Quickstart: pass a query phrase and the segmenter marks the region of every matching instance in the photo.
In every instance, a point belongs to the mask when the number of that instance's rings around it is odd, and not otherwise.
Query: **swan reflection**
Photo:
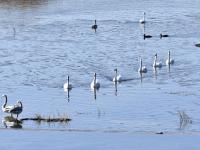
[[[22,128],[22,122],[19,120],[11,116],[7,116],[3,118],[2,121],[2,122],[6,129],[7,128]]]

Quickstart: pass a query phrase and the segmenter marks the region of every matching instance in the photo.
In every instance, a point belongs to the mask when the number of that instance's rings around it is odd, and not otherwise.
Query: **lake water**
[[[0,92],[8,95],[8,104],[15,104],[18,99],[22,101],[25,108],[19,118],[32,117],[36,114],[56,116],[66,114],[73,120],[68,123],[43,123],[39,124],[29,121],[22,123],[22,129],[30,132],[37,130],[44,130],[48,132],[57,131],[92,132],[96,133],[113,132],[126,132],[128,138],[130,133],[154,133],[158,132],[181,133],[200,133],[200,87],[200,65],[199,61],[200,55],[200,49],[193,45],[199,42],[200,10],[200,2],[196,0],[171,0],[167,1],[153,0],[90,0],[86,1],[80,0],[18,0],[12,1],[0,0],[0,7]],[[164,63],[167,58],[170,49],[171,55],[175,60],[175,64],[169,68],[165,65],[155,72],[152,66],[155,53],[158,53],[158,59]],[[95,93],[89,88],[95,71],[101,84],[100,89]],[[153,36],[149,39],[143,40],[143,25],[139,24],[139,20],[143,17],[144,10],[146,14],[145,32]],[[125,80],[116,86],[112,82],[115,67]],[[141,78],[137,71],[140,64],[140,58],[144,59],[143,63],[149,71]],[[63,91],[63,85],[67,80],[68,74],[74,88],[68,93]],[[190,122],[180,124],[179,111],[184,112],[190,117]],[[96,34],[91,28],[97,18],[98,28]],[[0,129],[10,134],[14,130],[5,129],[3,122]],[[160,39],[160,33],[167,34],[170,37]],[[2,120],[7,115],[2,112],[0,116]],[[26,137],[23,133],[19,135]]]

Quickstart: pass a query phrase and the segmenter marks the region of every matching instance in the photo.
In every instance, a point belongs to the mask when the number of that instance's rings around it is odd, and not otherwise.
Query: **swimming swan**
[[[91,83],[91,88],[94,89],[99,89],[100,88],[100,84],[98,80],[96,78],[96,73],[94,73],[94,77],[92,82]]]
[[[140,59],[140,66],[138,70],[139,73],[147,73],[147,68],[146,67],[142,65],[142,59]]]
[[[145,15],[146,15],[144,11],[143,16],[143,18],[138,21],[142,24],[145,24],[146,23],[145,19]]]
[[[155,68],[161,68],[162,67],[162,63],[161,62],[157,62],[157,52],[155,55],[153,66]]]
[[[118,73],[117,69],[118,68],[114,69],[115,72],[115,76],[113,78],[113,82],[117,83],[115,82],[121,82],[122,80],[122,79],[121,75],[118,75]]]
[[[169,50],[168,55],[168,59],[166,61],[166,65],[170,65],[174,64],[174,60],[172,58],[171,60],[170,52]]]
[[[64,91],[67,91],[72,89],[72,85],[69,81],[69,75],[68,77],[68,81],[63,85]]]

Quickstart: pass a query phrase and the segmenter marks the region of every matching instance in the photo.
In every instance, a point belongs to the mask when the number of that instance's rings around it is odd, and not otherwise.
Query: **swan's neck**
[[[117,69],[115,72],[115,77],[117,80]]]
[[[140,69],[142,69],[142,59],[140,62]]]
[[[67,83],[69,88],[69,75],[68,77],[68,82]]]
[[[154,64],[156,64],[157,60],[157,56],[155,56],[154,60]]]
[[[96,24],[96,19],[95,21],[95,26]]]
[[[96,74],[94,77],[94,85],[96,85]]]
[[[20,107],[23,108],[23,105],[21,101],[19,101]]]
[[[145,22],[145,14],[144,12],[143,19]]]
[[[168,59],[170,62],[170,51],[168,54]]]
[[[3,105],[2,106],[4,109],[6,107],[7,103],[7,96],[5,96],[5,101]]]

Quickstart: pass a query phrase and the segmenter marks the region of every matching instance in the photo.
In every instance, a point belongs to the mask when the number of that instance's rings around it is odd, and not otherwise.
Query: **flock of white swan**
[[[91,89],[99,89],[100,87],[100,83],[98,79],[97,80],[97,75],[98,74],[94,73],[94,76],[92,81],[90,85]],[[159,68],[163,67],[162,66],[162,62],[158,61],[157,54],[156,52],[153,63],[152,65],[154,69]],[[117,69],[114,69],[115,73],[115,74],[112,81],[116,84],[118,82],[124,81],[122,79],[122,76],[119,74],[118,73]],[[64,91],[70,91],[72,88],[73,87],[72,84],[69,79],[69,75],[68,78],[68,79],[66,83],[64,83],[63,87]],[[140,74],[147,73],[147,69],[146,66],[143,65],[142,60],[141,58],[140,61],[140,68],[139,66],[138,71]],[[166,63],[167,66],[173,65],[174,63],[174,59],[171,58],[171,54],[169,50],[168,55],[168,56],[165,63]]]
[[[2,106],[2,110],[3,112],[11,114],[11,116],[16,115],[16,119],[17,119],[19,114],[23,111],[23,106],[21,101],[17,101],[17,104],[13,105],[7,105],[7,101],[8,101],[7,95],[3,95],[2,98],[6,99],[5,100],[4,104]],[[99,89],[100,87],[100,83],[98,79],[97,80],[97,75],[98,74],[94,73],[94,77],[90,85],[91,89]],[[122,76],[119,74],[118,73],[117,69],[114,69],[115,73],[115,76],[113,77],[113,81],[115,84],[122,81]],[[161,68],[162,66],[162,62],[158,61],[157,57],[157,53],[156,52],[153,64],[153,66],[156,70],[156,68]],[[73,88],[72,83],[70,83],[69,76],[67,82],[63,84],[64,91],[69,91]],[[138,71],[141,75],[143,73],[147,73],[147,69],[144,65],[143,67],[142,59],[140,59],[140,66],[138,70]],[[171,58],[170,51],[168,53],[168,57],[166,61],[166,65],[172,65],[174,64],[174,60]],[[142,24],[144,24],[146,23],[145,16],[146,15],[144,11],[143,16],[143,18],[138,21]],[[98,26],[97,25],[96,21],[95,19],[95,24],[90,27],[96,31]],[[146,38],[150,38],[153,36],[147,35],[144,32],[144,39]],[[168,35],[166,35],[160,34],[160,38],[164,37],[168,37]],[[13,28],[14,32],[15,34],[15,28]]]

